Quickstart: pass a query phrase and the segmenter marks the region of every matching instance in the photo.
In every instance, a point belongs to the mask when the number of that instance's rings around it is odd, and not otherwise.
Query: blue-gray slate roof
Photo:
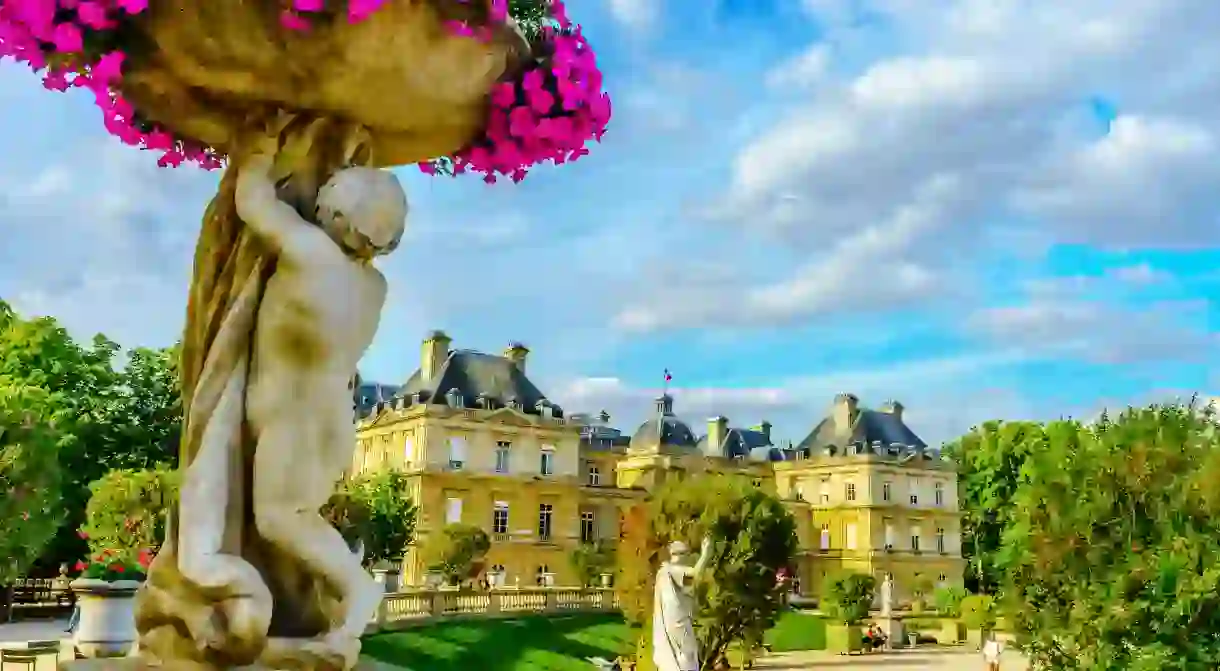
[[[419,369],[401,387],[395,396],[410,403],[413,395],[419,394],[421,403],[449,405],[448,395],[455,389],[463,398],[464,407],[494,409],[508,406],[510,402],[515,403],[520,411],[529,414],[541,414],[541,407],[550,406],[555,417],[563,417],[562,408],[550,402],[515,363],[504,357],[471,350],[453,350],[431,380],[424,380]]]
[[[867,446],[877,442],[884,446],[897,445],[926,448],[926,443],[915,434],[897,414],[867,409],[859,409],[855,414],[849,427],[838,427],[832,414],[817,424],[807,437],[798,444],[797,450],[808,454],[814,454],[840,451],[849,444],[862,444]]]

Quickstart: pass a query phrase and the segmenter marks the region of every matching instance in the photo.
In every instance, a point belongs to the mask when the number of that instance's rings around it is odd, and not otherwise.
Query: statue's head
[[[676,563],[682,563],[689,553],[689,548],[683,541],[673,541],[669,546],[670,561]]]
[[[389,171],[365,167],[350,167],[337,171],[319,190],[316,215],[318,223],[350,256],[366,259],[392,252],[398,245],[405,230],[405,223],[408,207],[405,193],[397,178]]]

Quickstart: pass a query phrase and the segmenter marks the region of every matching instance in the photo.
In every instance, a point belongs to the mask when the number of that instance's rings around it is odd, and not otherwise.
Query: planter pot
[[[831,625],[826,628],[826,637],[827,651],[832,653],[847,654],[861,651],[863,647],[863,635],[862,628],[857,625]]]
[[[606,573],[600,574],[600,584],[602,588],[608,588],[612,587],[613,582],[613,578],[612,574]]]
[[[979,629],[969,629],[967,632],[967,643],[977,649],[981,649],[985,632]]]
[[[373,569],[372,571],[375,581],[383,585],[386,593],[393,593],[398,591],[400,587],[400,576],[398,571],[390,569]]]
[[[943,622],[938,642],[942,644],[959,644],[965,640],[966,628],[960,622],[953,620]]]
[[[916,647],[918,643],[919,635],[917,632],[912,631],[907,633],[907,640],[909,647]]]
[[[81,578],[72,582],[70,586],[76,597],[80,615],[79,623],[72,637],[73,645],[80,656],[87,658],[100,658],[123,657],[130,653],[137,640],[137,634],[134,615],[135,595],[143,582],[137,581],[109,581]]]

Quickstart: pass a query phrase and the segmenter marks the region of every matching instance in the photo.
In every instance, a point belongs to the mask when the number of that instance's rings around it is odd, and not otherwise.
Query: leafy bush
[[[934,603],[938,614],[945,617],[957,619],[961,617],[962,609],[962,602],[968,595],[967,591],[962,587],[956,586],[948,586],[937,589],[934,593]]]
[[[141,551],[157,551],[164,541],[165,529],[170,507],[177,498],[180,479],[178,471],[165,466],[145,470],[127,469],[113,470],[89,486],[92,493],[86,508],[86,523],[81,531],[88,540],[91,554],[97,555],[105,551],[118,554],[117,560],[134,562]]]
[[[1013,503],[1013,520],[1003,538],[1002,564],[1009,578],[1005,605],[1015,630],[1038,666],[1067,670],[1220,669],[1220,569],[1214,559],[1220,556],[1220,443],[1214,411],[1191,404],[1130,409],[1116,418],[1104,416],[1092,426],[1066,420],[1048,424],[1041,444],[1025,462]]]
[[[9,377],[0,376],[0,493],[0,586],[23,577],[55,535],[64,515],[61,503],[59,448],[68,439],[56,429],[49,395],[43,390],[14,383]]]
[[[629,625],[645,630],[641,640],[646,640],[651,633],[647,629],[651,616],[655,575],[660,563],[661,542],[653,535],[647,504],[636,504],[626,511],[622,519],[616,556],[617,573],[614,587],[621,611]]]
[[[961,600],[960,605],[961,614],[960,619],[965,626],[972,630],[993,630],[996,623],[996,606],[995,599],[989,595],[979,594],[968,596]]]
[[[876,588],[876,580],[872,575],[847,572],[827,575],[823,581],[820,600],[823,613],[833,622],[850,625],[857,624],[868,616]]]
[[[583,586],[595,584],[600,575],[611,570],[614,565],[614,551],[612,547],[599,541],[590,543],[580,543],[569,555],[569,563]]]
[[[363,562],[368,567],[400,560],[413,536],[418,510],[410,497],[410,479],[406,474],[396,471],[382,471],[343,481],[322,509],[322,514],[342,535],[352,547],[362,542],[364,549]]]
[[[75,568],[80,572],[79,577],[110,582],[125,580],[140,581],[144,580],[153,557],[152,551],[146,550],[141,550],[137,552],[135,560],[123,556],[123,552],[110,550],[103,550],[91,558],[88,562],[78,561]]]
[[[430,540],[426,553],[431,558],[431,569],[439,572],[452,584],[475,576],[481,568],[481,561],[490,548],[490,540],[485,531],[477,526],[465,524],[452,524],[446,526],[436,537]]]

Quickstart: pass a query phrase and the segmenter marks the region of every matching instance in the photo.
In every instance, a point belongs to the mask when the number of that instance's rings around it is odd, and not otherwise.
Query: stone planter
[[[386,593],[392,593],[397,592],[400,588],[400,575],[398,571],[393,569],[373,569],[372,573],[375,581],[382,584]]]
[[[860,652],[863,648],[863,635],[861,627],[857,625],[846,625],[839,624],[826,626],[826,644],[828,653],[849,654]]]
[[[613,584],[613,575],[609,573],[600,574],[600,586],[603,588],[611,588]]]
[[[141,585],[141,581],[126,580],[109,582],[95,579],[79,578],[69,584],[75,596],[80,613],[79,623],[72,637],[73,645],[78,655],[87,658],[109,658],[126,656],[132,651],[137,639],[134,613],[135,595]]]

